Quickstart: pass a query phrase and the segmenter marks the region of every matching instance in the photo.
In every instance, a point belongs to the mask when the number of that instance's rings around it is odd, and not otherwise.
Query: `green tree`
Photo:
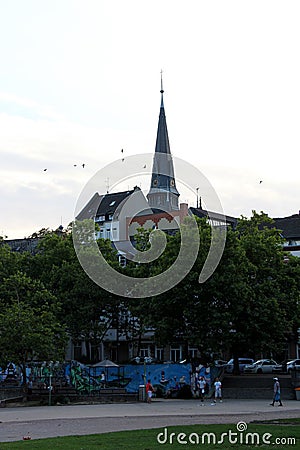
[[[188,343],[196,344],[201,351],[211,353],[223,351],[230,352],[235,358],[236,363],[238,357],[246,353],[271,355],[280,353],[286,345],[287,334],[297,327],[299,312],[299,262],[292,261],[285,265],[280,232],[273,227],[271,221],[266,215],[253,212],[251,219],[241,218],[236,231],[228,230],[225,248],[220,264],[210,278],[203,284],[198,284],[198,276],[205,260],[210,242],[209,226],[199,221],[199,229],[201,245],[197,260],[193,268],[183,281],[167,293],[152,299],[149,311],[148,322],[155,327],[157,340],[165,344],[178,340],[185,343],[186,355]],[[178,254],[179,237],[175,236],[166,251],[166,265]],[[164,262],[162,257],[160,264]]]
[[[65,353],[66,335],[64,329],[58,321],[56,317],[60,305],[56,298],[38,281],[32,279],[21,273],[17,273],[3,280],[0,290],[0,359],[3,364],[11,361],[20,366],[23,376],[23,383],[26,384],[26,362],[33,359],[62,359]]]
[[[86,350],[85,362],[96,362],[98,358],[97,349],[109,328],[117,324],[122,328],[122,322],[118,320],[121,300],[112,294],[101,288],[90,279],[81,266],[75,252],[71,233],[54,233],[46,234],[41,240],[38,247],[38,254],[33,257],[29,266],[29,271],[31,276],[39,278],[56,297],[60,299],[61,309],[58,313],[59,320],[65,324],[68,333],[73,342],[84,341]],[[115,250],[113,249],[110,241],[99,239],[96,243],[107,261],[115,267],[119,268]],[[88,244],[90,239],[86,223],[80,223],[78,227],[81,241]],[[95,250],[88,245],[82,245],[80,251],[85,252],[91,260],[97,257]]]
[[[0,283],[2,283],[3,279],[6,278],[22,268],[24,260],[24,255],[17,252],[13,252],[8,245],[4,243],[0,240]]]

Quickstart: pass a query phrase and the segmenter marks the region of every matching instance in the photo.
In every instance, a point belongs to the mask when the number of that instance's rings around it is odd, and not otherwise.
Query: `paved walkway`
[[[244,400],[229,399],[212,407],[208,400],[202,408],[198,400],[176,400],[154,399],[151,405],[144,403],[121,403],[107,404],[30,407],[6,407],[0,409],[0,442],[4,442],[20,440],[29,433],[32,439],[70,435],[82,435],[115,431],[154,428],[160,428],[175,425],[221,423],[235,423],[242,421],[248,423],[254,420],[258,420],[300,417],[300,401],[293,400],[285,401],[283,407],[272,407],[267,400]]]

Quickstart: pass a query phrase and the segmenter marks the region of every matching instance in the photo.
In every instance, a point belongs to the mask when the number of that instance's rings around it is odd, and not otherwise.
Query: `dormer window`
[[[116,202],[117,201],[113,201],[108,205],[110,206],[114,206]]]

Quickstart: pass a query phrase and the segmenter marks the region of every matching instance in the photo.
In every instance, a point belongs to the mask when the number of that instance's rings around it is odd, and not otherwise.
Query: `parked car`
[[[300,359],[295,359],[290,361],[289,361],[286,366],[286,370],[288,374],[291,374],[292,370],[297,369],[295,370],[300,370]]]
[[[238,358],[239,364],[239,368],[240,372],[243,372],[246,365],[249,365],[254,363],[254,360],[250,358]],[[225,372],[228,373],[233,373],[234,363],[234,359],[230,359],[227,363],[225,367]]]
[[[257,361],[250,365],[246,365],[244,369],[244,373],[258,373],[256,374],[265,373],[277,373],[282,371],[282,365],[278,364],[277,363],[277,362],[271,359],[262,359]]]
[[[227,365],[227,361],[218,359],[219,360],[214,360],[213,363],[215,367],[223,367]]]

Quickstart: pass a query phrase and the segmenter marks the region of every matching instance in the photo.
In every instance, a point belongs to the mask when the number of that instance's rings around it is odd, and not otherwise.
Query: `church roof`
[[[161,93],[161,101],[159,118],[156,143],[155,152],[158,153],[171,154],[167,126],[164,106],[163,95],[164,92],[162,88]]]
[[[177,190],[174,170],[170,147],[165,111],[163,95],[164,92],[161,80],[161,101],[157,133],[152,173],[151,184],[149,194],[159,194],[163,191],[172,193],[179,198],[179,193]],[[155,206],[152,202],[151,206]]]

